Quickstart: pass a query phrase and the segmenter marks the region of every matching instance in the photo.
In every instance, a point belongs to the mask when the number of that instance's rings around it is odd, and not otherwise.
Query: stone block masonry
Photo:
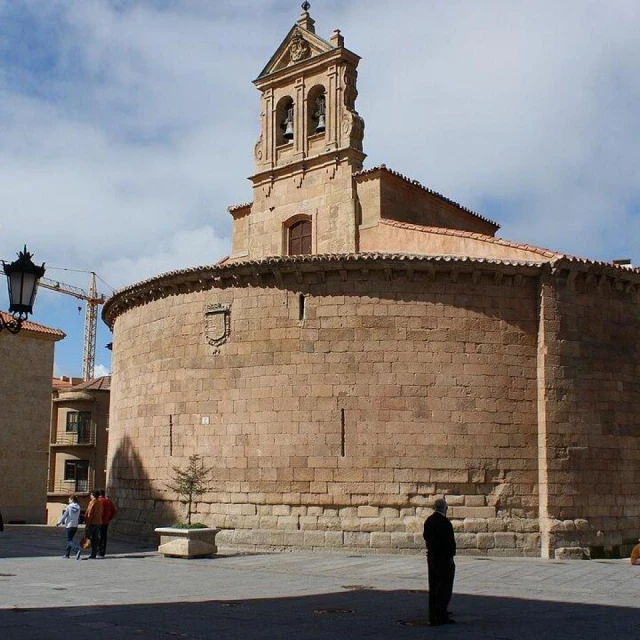
[[[423,548],[422,524],[436,495],[450,495],[453,519],[462,526],[468,550],[484,554],[503,546],[514,553],[537,554],[538,531],[518,531],[519,537],[495,538],[509,529],[511,520],[537,521],[536,380],[536,278],[527,278],[505,285],[488,272],[474,282],[470,273],[417,271],[409,280],[404,269],[385,275],[379,271],[329,269],[301,276],[282,275],[283,286],[226,287],[168,297],[132,309],[118,318],[114,330],[128,336],[127,347],[115,350],[112,406],[110,490],[141,519],[135,526],[158,526],[172,497],[165,489],[170,465],[180,465],[196,450],[213,466],[211,489],[198,506],[198,517],[209,525],[235,530],[221,533],[221,540],[242,544],[285,546],[283,532],[303,532],[304,546],[348,546],[407,550]],[[231,309],[228,341],[214,353],[203,334],[203,310],[216,303]],[[156,504],[152,518],[136,504]],[[305,296],[305,318],[299,318],[299,296]],[[251,544],[247,531],[262,532]]]

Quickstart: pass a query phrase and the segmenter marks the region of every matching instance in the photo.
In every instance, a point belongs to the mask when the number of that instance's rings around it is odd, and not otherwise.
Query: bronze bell
[[[315,104],[316,109],[313,115],[317,120],[317,124],[315,129],[315,133],[320,133],[325,132],[326,128],[325,121],[326,104],[326,100],[324,94],[320,94],[316,99]]]
[[[287,115],[285,120],[283,124],[284,128],[283,139],[288,142],[292,141],[294,137],[293,122],[293,108],[287,109]]]

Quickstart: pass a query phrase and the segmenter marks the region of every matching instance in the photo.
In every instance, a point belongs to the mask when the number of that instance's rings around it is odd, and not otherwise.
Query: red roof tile
[[[401,222],[389,219],[381,219],[380,224],[402,228],[420,232],[476,239],[480,241],[533,252],[548,258],[558,258],[565,257],[565,254],[557,252],[533,245],[513,242],[487,235],[467,231],[437,227],[430,227],[408,223]]]
[[[59,339],[66,337],[66,335],[63,331],[45,326],[28,320],[25,320],[22,325],[22,330],[46,335],[55,336]],[[0,316],[5,322],[9,322],[13,319],[10,313],[0,310]]]
[[[72,391],[109,391],[110,389],[111,376],[102,376],[76,385],[72,387]]]

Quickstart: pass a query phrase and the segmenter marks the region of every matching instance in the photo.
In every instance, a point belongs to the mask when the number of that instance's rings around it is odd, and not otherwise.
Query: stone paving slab
[[[105,560],[63,560],[63,530],[50,527],[10,526],[0,536],[0,639],[138,638],[244,639],[263,638],[419,638],[444,636],[474,639],[545,638],[640,638],[640,569],[623,560],[587,561],[549,561],[534,559],[458,557],[453,607],[458,624],[436,628],[426,626],[426,565],[424,555],[381,555],[298,552],[268,553],[242,553],[226,548],[215,559],[187,560],[163,558],[150,548],[119,541],[110,542],[110,554]]]

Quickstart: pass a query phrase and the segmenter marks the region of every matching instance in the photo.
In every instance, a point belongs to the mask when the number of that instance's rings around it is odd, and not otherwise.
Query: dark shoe
[[[63,555],[63,558],[67,558],[66,559],[70,558],[70,556],[67,552],[67,554]]]
[[[77,552],[76,556],[76,560],[80,560],[81,556],[81,550],[80,548]]]
[[[85,559],[97,559],[97,556],[91,555],[90,556]]]

